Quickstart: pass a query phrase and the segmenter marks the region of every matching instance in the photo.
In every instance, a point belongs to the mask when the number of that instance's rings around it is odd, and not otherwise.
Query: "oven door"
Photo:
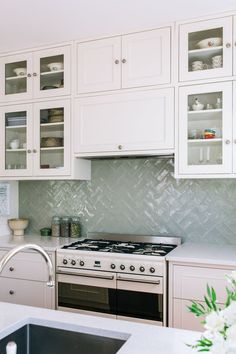
[[[116,318],[116,274],[112,273],[107,273],[96,271],[91,271],[75,270],[74,273],[72,268],[68,273],[68,270],[59,271],[57,275],[57,290],[58,294],[57,299],[57,309],[88,314],[90,313],[94,315],[97,314],[107,317],[112,317]]]
[[[117,274],[117,319],[127,320],[154,324],[162,326],[163,324],[163,279],[160,277],[123,274]]]

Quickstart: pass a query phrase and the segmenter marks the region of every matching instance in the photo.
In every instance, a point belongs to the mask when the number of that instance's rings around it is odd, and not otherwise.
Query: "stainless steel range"
[[[58,287],[57,308],[63,310],[129,320],[140,322],[146,322],[159,325],[166,325],[167,311],[167,273],[165,256],[181,243],[181,239],[176,237],[144,236],[98,233],[90,233],[86,239],[69,244],[57,251],[57,281]]]

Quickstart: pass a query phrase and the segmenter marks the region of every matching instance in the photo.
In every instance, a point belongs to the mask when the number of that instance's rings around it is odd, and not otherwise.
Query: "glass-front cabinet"
[[[33,104],[2,107],[0,109],[0,154],[4,157],[0,161],[0,176],[16,177],[31,176],[61,176],[70,174],[70,100],[59,101],[42,102]]]
[[[203,79],[218,77],[231,76],[232,72],[232,17],[225,17],[222,18],[196,22],[193,23],[180,25],[179,42],[179,65],[180,81],[185,81]]]
[[[179,89],[179,157],[178,161],[180,174],[207,174],[232,173],[232,82],[222,82],[218,83],[183,87]]]
[[[25,100],[34,98],[49,97],[64,95],[70,94],[70,45],[61,47],[28,53],[24,53],[11,56],[2,57],[0,60],[0,100],[5,102],[8,101]]]

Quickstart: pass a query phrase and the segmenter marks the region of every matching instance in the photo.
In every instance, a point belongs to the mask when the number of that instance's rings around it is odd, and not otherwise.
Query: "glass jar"
[[[62,217],[61,220],[61,229],[60,227],[61,232],[61,236],[64,237],[70,237],[70,221],[71,221],[70,217]]]
[[[52,236],[55,237],[60,237],[60,230],[61,222],[61,218],[57,216],[54,216],[52,219],[52,226],[51,224],[52,232]]]
[[[71,220],[71,232],[70,236],[76,238],[80,237],[81,235],[81,226],[79,221],[79,217],[72,217]]]

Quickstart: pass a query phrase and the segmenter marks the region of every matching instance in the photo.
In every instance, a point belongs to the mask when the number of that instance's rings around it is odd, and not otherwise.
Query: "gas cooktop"
[[[70,250],[89,251],[105,252],[114,253],[120,253],[140,255],[157,256],[164,256],[174,249],[177,245],[172,244],[160,243],[153,243],[133,242],[129,241],[127,242],[111,240],[101,239],[92,239],[88,238],[80,241],[74,242],[68,245],[62,247],[62,249]]]

